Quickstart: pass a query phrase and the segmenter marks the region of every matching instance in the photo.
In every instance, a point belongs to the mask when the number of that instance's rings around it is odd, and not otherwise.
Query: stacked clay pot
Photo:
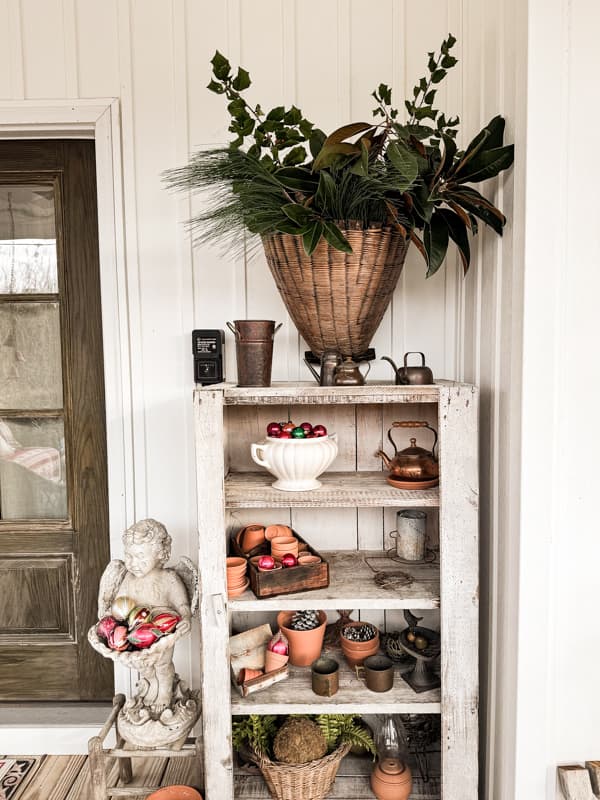
[[[347,662],[352,667],[363,664],[364,660],[368,657],[378,653],[380,644],[380,638],[378,629],[369,623],[353,621],[345,625],[340,633],[340,639],[341,647]],[[367,625],[371,627],[375,633],[374,638],[363,642],[354,641],[347,639],[344,635],[344,630],[349,627],[361,627]]]
[[[228,557],[226,563],[227,584],[228,596],[230,598],[238,596],[242,594],[248,586],[249,582],[246,576],[247,564],[247,559],[240,557]]]

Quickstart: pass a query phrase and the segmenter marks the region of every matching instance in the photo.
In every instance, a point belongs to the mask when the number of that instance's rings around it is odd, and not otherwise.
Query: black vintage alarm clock
[[[192,331],[192,339],[194,362],[194,376],[195,382],[204,385],[216,384],[224,381],[224,330],[201,329]]]

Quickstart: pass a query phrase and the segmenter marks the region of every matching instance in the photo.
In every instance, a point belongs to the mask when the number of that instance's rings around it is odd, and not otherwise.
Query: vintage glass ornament
[[[142,606],[136,606],[130,613],[127,620],[128,626],[130,630],[140,624],[146,621],[150,615],[151,611],[148,607]]]
[[[181,619],[181,617],[174,612],[170,611],[162,611],[155,614],[154,613],[148,621],[164,635],[173,632]]]
[[[137,605],[134,599],[125,595],[121,595],[114,600],[111,608],[112,616],[121,621],[125,621],[128,617],[130,613]]]
[[[96,631],[101,638],[107,640],[109,635],[119,623],[114,617],[110,616],[105,616],[97,623],[96,627]]]
[[[281,561],[283,568],[289,568],[297,566],[298,561],[295,555],[291,553],[287,553],[282,556]]]
[[[161,635],[161,631],[152,624],[154,623],[142,623],[128,633],[128,641],[135,647],[139,649],[144,649],[149,647],[157,641]]]
[[[129,645],[128,636],[128,629],[123,625],[118,625],[109,633],[107,640],[108,647],[113,650],[119,651],[123,651],[127,649]]]

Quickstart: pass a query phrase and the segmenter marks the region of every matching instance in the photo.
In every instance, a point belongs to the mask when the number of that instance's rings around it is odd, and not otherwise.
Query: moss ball
[[[290,718],[282,726],[275,737],[273,746],[275,758],[282,763],[301,764],[316,760],[323,757],[327,752],[327,743],[319,727],[314,721],[303,718]]]

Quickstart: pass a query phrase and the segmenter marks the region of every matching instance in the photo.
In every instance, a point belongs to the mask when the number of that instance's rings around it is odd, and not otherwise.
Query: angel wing
[[[118,589],[122,582],[126,572],[126,568],[123,560],[115,559],[110,562],[105,569],[100,579],[98,599],[98,618],[100,619],[110,613],[112,604],[117,594]]]
[[[186,557],[181,557],[178,563],[175,565],[174,570],[185,585],[188,594],[192,616],[196,614],[199,604],[199,584],[198,569],[190,559]]]

